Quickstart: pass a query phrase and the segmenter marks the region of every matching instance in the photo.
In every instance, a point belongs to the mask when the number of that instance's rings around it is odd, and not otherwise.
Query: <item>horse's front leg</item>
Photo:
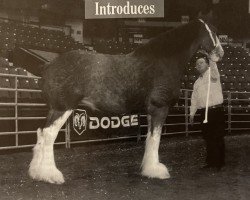
[[[156,178],[163,179],[170,178],[170,176],[168,170],[165,165],[159,162],[159,155],[158,153],[161,135],[163,125],[165,120],[168,113],[168,107],[160,107],[162,108],[153,107],[153,108],[152,112],[149,112],[148,117],[148,130],[146,142],[144,155],[142,163],[142,175],[146,176],[150,178]]]
[[[37,132],[37,143],[33,150],[33,158],[30,164],[29,170],[29,174],[32,178],[36,180],[43,181],[51,183],[62,184],[64,180],[63,174],[57,169],[54,158],[54,150],[53,146],[59,131],[68,118],[72,112],[72,110],[62,111],[50,110],[49,115],[47,118],[47,122],[44,128],[42,129],[39,128]]]

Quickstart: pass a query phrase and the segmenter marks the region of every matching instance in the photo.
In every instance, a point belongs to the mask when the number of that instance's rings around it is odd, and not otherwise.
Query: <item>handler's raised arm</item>
[[[211,80],[212,82],[216,82],[216,81],[220,80],[220,74],[218,70],[216,62],[214,62],[210,60],[209,62],[209,66],[211,70]]]

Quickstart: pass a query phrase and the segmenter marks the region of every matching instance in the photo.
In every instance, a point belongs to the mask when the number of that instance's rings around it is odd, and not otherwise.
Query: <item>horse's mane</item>
[[[133,54],[137,56],[141,56],[145,55],[150,56],[173,55],[173,54],[181,52],[184,48],[189,46],[193,40],[197,37],[199,29],[202,23],[197,20],[194,20],[189,23],[170,30],[161,34],[158,36],[152,39],[147,43],[141,46],[134,51]]]

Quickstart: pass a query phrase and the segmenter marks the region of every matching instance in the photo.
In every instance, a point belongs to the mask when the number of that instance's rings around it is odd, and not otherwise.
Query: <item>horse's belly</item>
[[[126,94],[121,92],[119,94],[118,90],[116,93],[112,91],[102,89],[104,90],[98,91],[94,91],[89,94],[90,95],[84,97],[81,101],[82,104],[91,109],[109,113],[121,114],[128,113],[141,112],[144,108],[145,110],[145,100],[140,97],[133,96],[133,98],[126,96]]]
[[[89,108],[94,111],[98,111],[110,113],[120,114],[125,113],[127,112],[125,104],[123,99],[118,96],[114,94],[111,94],[102,92],[97,94],[93,94],[90,96],[85,97],[81,100],[81,104],[84,106]]]

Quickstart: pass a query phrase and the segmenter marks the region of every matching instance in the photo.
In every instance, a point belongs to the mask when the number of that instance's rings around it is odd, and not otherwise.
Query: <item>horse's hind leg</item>
[[[152,112],[148,115],[148,130],[146,142],[144,155],[142,163],[142,175],[146,176],[150,178],[154,178],[165,179],[170,177],[168,170],[165,165],[159,162],[159,157],[158,153],[161,135],[162,129],[162,127],[168,113],[168,107],[160,108],[158,108],[154,107]]]
[[[68,118],[71,114],[73,110],[62,111],[50,110],[45,127],[42,129],[39,128],[37,131],[37,143],[33,150],[33,158],[30,164],[29,171],[29,175],[34,179],[47,182],[60,184],[64,182],[64,179],[62,174],[57,168],[55,164],[53,148],[54,143],[59,131]]]

